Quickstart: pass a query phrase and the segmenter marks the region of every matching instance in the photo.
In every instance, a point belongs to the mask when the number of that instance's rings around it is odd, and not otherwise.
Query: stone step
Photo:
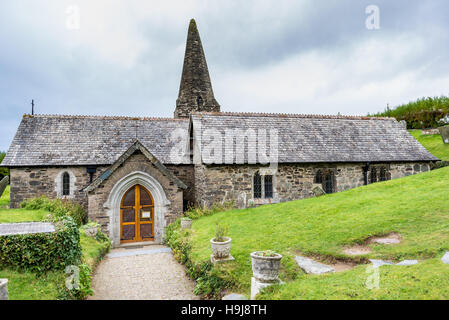
[[[335,272],[335,269],[327,265],[320,263],[308,258],[300,256],[296,256],[295,259],[299,267],[309,274],[322,274]]]

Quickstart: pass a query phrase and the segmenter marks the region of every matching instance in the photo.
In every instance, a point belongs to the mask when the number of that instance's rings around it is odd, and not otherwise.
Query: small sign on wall
[[[145,219],[150,219],[151,217],[151,211],[142,211],[142,218]]]

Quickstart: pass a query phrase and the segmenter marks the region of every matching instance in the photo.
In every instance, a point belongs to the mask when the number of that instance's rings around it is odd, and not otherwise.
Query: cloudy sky
[[[31,98],[36,101],[36,113],[47,114],[116,115],[172,117],[179,88],[187,29],[190,18],[196,19],[206,54],[216,98],[224,111],[266,112],[362,115],[383,110],[387,104],[393,106],[424,96],[449,94],[449,23],[447,18],[448,0],[417,1],[405,0],[304,0],[300,1],[228,0],[181,1],[117,0],[1,0],[0,7],[0,150],[7,150],[24,113],[31,113]],[[369,5],[379,6],[380,29],[367,29],[366,22],[373,22],[366,10]]]

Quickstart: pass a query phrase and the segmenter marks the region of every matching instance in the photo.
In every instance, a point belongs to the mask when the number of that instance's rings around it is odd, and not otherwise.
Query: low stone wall
[[[328,164],[280,164],[273,177],[273,184],[274,194],[272,199],[253,199],[253,176],[257,171],[269,169],[255,165],[195,165],[195,194],[197,203],[208,206],[214,203],[221,203],[229,201],[233,201],[240,207],[296,200],[306,198],[313,197],[314,180],[317,170],[332,170],[335,175],[335,191],[340,192],[365,185],[364,172],[365,163],[350,164],[346,163]],[[394,179],[431,170],[428,163],[387,163],[371,165],[379,172],[381,167],[387,168],[389,178]]]

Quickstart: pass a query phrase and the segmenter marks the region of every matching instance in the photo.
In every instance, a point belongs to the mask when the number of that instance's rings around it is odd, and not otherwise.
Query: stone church
[[[82,204],[87,211],[89,220],[99,222],[110,237],[114,246],[129,242],[161,241],[166,226],[180,216],[190,204],[208,205],[232,201],[240,207],[254,206],[312,197],[319,186],[326,193],[338,192],[365,185],[427,171],[431,162],[438,160],[413,138],[402,124],[391,118],[379,118],[290,114],[240,113],[222,112],[220,105],[215,98],[202,45],[195,21],[191,20],[189,27],[180,87],[173,118],[46,115],[24,115],[2,165],[10,169],[11,193],[11,208],[17,208],[24,199],[45,195],[51,198],[71,199]]]

